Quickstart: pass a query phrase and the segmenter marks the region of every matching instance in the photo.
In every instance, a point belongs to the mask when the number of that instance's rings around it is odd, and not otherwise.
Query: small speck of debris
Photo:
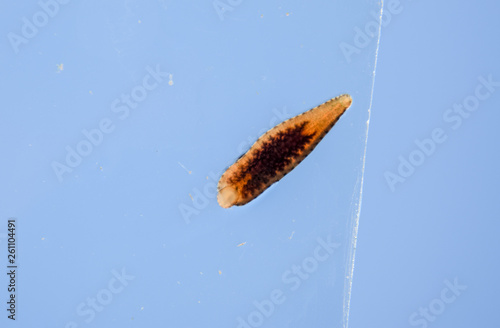
[[[61,73],[59,72],[63,71],[64,67],[64,64],[62,63],[60,64],[56,64],[57,68],[57,73]]]
[[[237,247],[238,247],[242,246],[246,244],[246,242],[243,242],[237,245]]]
[[[45,237],[42,237],[41,240],[44,241],[45,239]]]
[[[292,239],[295,232],[296,231],[292,231],[291,235],[289,237],[290,241]]]
[[[169,74],[169,83],[168,81],[169,86],[172,86],[174,84],[173,79],[173,74]]]
[[[185,171],[189,173],[187,174],[192,174],[192,171],[186,168],[182,163],[178,162],[179,165],[185,170],[187,170]]]
[[[222,273],[222,271],[220,270],[218,272],[220,276]]]

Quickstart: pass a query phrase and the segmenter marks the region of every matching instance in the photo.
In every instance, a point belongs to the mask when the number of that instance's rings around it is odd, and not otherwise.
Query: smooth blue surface
[[[9,5],[0,22],[3,35],[1,75],[4,105],[0,125],[2,159],[0,206],[0,231],[4,233],[9,216],[18,218],[17,322],[13,324],[2,309],[1,325],[32,327],[337,327],[347,324],[353,255],[378,33],[377,13],[381,6],[372,1],[321,3],[232,1],[232,8],[219,16],[212,1],[180,2],[86,1],[46,6],[33,2]],[[268,128],[342,93],[352,94],[353,104],[313,153],[295,170],[247,206],[223,210],[215,200],[215,185],[220,174]],[[370,36],[360,41],[355,38],[354,28],[368,21],[374,26]],[[0,279],[0,302],[5,305],[7,278]],[[0,256],[5,267],[7,244],[3,233]],[[353,43],[359,47],[347,56],[340,45]]]
[[[499,85],[458,128],[443,119],[444,114],[469,96],[474,96],[480,77],[492,76],[494,81],[500,81],[500,47],[498,41],[500,5],[494,1],[468,2],[400,1],[404,9],[388,26],[382,28],[368,145],[363,198],[355,265],[350,320],[350,328],[380,327],[498,327],[497,312],[499,306],[498,293],[499,211],[499,190],[498,156],[500,92]],[[398,170],[399,156],[406,158],[417,148],[414,141],[429,138],[435,128],[442,128],[448,137],[403,184],[398,182],[393,193],[385,181],[384,172]],[[445,281],[454,282],[455,278],[460,286],[467,286],[452,295]],[[428,319],[418,313],[428,308]],[[441,292],[450,303],[441,301]]]
[[[4,273],[7,250],[5,230],[8,217],[18,217],[19,291],[18,322],[12,324],[2,308],[0,326],[17,327],[238,327],[237,317],[247,317],[257,309],[253,302],[271,299],[272,290],[280,289],[287,298],[260,327],[342,327],[350,243],[360,174],[375,48],[375,39],[346,58],[340,47],[342,42],[354,45],[356,32],[374,21],[375,2],[269,2],[242,1],[220,19],[211,1],[177,2],[163,0],[154,2],[124,1],[70,1],[16,53],[8,38],[8,32],[20,34],[23,21],[41,10],[36,1],[17,3],[3,1],[0,17],[1,91],[3,101],[0,124],[2,160],[0,200],[0,262]],[[497,87],[459,127],[442,116],[476,91],[482,77],[500,81],[499,6],[495,1],[469,2],[400,1],[382,32],[370,126],[363,197],[348,327],[496,327],[499,227],[497,151],[500,96]],[[299,113],[345,91],[353,94],[353,106],[312,154],[297,169],[249,206],[223,211],[213,197],[197,198],[199,210],[187,219],[179,210],[180,204],[195,206],[188,195],[213,191],[213,179],[259,136],[276,122]],[[67,145],[74,148],[84,137],[81,129],[95,129],[104,118],[112,119],[115,129],[60,183],[50,164],[65,161]],[[172,75],[173,86],[167,76],[125,120],[111,110],[112,102],[136,87],[156,64]],[[330,233],[340,245],[339,252],[325,260],[294,292],[281,276],[314,254],[319,237],[326,239]],[[442,129],[447,137],[403,182],[394,184],[394,192],[385,178],[388,173],[398,174],[400,161],[419,149],[415,142],[430,138],[435,129]],[[92,319],[89,302],[100,297],[105,304]],[[8,299],[6,275],[0,279],[0,303]],[[116,280],[124,267],[128,279]]]

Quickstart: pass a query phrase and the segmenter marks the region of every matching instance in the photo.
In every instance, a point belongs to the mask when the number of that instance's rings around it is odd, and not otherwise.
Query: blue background
[[[424,326],[457,327],[492,326],[494,309],[498,308],[495,264],[498,248],[496,211],[495,128],[499,115],[493,109],[500,101],[495,91],[456,129],[442,118],[446,111],[473,94],[481,77],[499,80],[496,5],[493,1],[480,4],[404,1],[392,8],[386,1],[373,98],[372,93],[378,34],[359,39],[356,31],[374,23],[381,4],[373,1],[337,2],[232,1],[229,10],[219,15],[212,1],[181,2],[163,1],[72,1],[52,9],[53,16],[16,49],[9,40],[9,32],[22,36],[23,16],[32,21],[42,9],[36,1],[11,5],[1,14],[2,94],[4,101],[0,131],[2,158],[0,201],[0,243],[3,267],[7,258],[6,227],[8,217],[18,218],[18,315],[15,325],[2,314],[2,325],[57,327],[245,327],[240,320],[252,327],[345,327],[350,303],[349,327]],[[298,168],[247,206],[225,210],[216,204],[214,186],[221,173],[264,132],[279,122],[343,93],[352,94],[353,105],[312,154]],[[447,136],[403,182],[390,187],[386,172],[398,173],[399,161],[418,149],[414,141],[430,138],[435,128],[441,128]],[[95,130],[104,119],[114,126],[71,171],[58,178],[53,169],[54,162],[66,165],[67,147],[75,150],[86,138],[82,130]],[[152,69],[163,72],[152,89],[124,115],[122,97],[141,87]],[[291,273],[296,265],[317,264],[306,277]],[[448,286],[456,280],[463,287],[450,302]],[[365,185],[359,232],[356,239],[361,186]],[[8,299],[6,276],[0,279],[0,298]],[[371,114],[364,180],[363,167],[370,105]],[[417,316],[421,308],[431,308],[432,320]],[[323,246],[328,239],[338,245],[331,255]],[[358,51],[345,55],[345,44],[354,45]],[[318,248],[328,257],[322,262],[317,255]],[[354,278],[350,275],[355,251],[356,257]]]
[[[451,327],[498,326],[494,313],[499,305],[498,269],[499,231],[498,153],[500,93],[498,87],[455,131],[443,118],[444,113],[473,94],[479,84],[478,77],[492,75],[494,81],[500,81],[500,47],[496,40],[500,25],[495,17],[499,10],[498,1],[484,1],[476,3],[464,2],[401,1],[404,9],[388,26],[382,29],[367,153],[363,202],[358,238],[349,327]],[[416,148],[414,141],[429,138],[435,128],[442,128],[448,137],[404,183],[397,184],[393,193],[383,176],[387,171],[396,172],[400,156],[407,158]],[[438,313],[441,293],[446,287],[445,280],[452,282],[456,279],[467,288],[437,315],[431,315],[435,319],[410,325],[409,319],[412,314],[433,304]]]

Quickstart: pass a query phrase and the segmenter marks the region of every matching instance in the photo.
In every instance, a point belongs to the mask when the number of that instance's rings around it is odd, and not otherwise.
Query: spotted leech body
[[[283,122],[266,132],[253,144],[251,148],[223,173],[218,183],[218,192],[217,199],[220,206],[224,208],[228,208],[234,205],[244,205],[258,196],[274,183],[278,181],[297,166],[316,146],[334,125],[351,104],[352,99],[349,95],[344,94]]]

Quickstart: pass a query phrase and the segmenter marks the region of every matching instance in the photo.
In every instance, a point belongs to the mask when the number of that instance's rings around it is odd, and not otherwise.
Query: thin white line
[[[375,55],[373,74],[372,86],[370,99],[370,103],[368,111],[368,116],[365,141],[365,146],[362,165],[361,182],[358,207],[356,215],[354,228],[352,237],[353,241],[350,248],[349,255],[352,253],[352,261],[349,263],[350,271],[347,276],[347,285],[344,294],[344,328],[348,328],[349,313],[352,287],[352,283],[354,268],[357,239],[359,224],[359,220],[361,209],[363,189],[364,176],[366,160],[367,143],[368,141],[369,124],[371,115],[371,111],[373,99],[376,71],[378,56],[381,34],[383,9],[384,1],[381,0],[381,5],[379,21],[379,31]]]

